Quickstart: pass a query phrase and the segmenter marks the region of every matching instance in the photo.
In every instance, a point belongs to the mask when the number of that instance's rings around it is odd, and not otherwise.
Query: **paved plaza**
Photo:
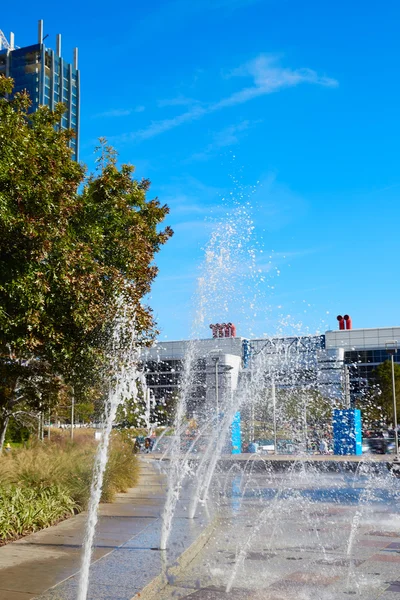
[[[354,470],[347,462],[337,461],[337,470],[332,470],[331,458],[325,465],[295,459],[278,469],[271,462],[221,461],[217,468],[208,505],[211,521],[205,518],[206,510],[193,520],[188,519],[188,507],[195,477],[183,488],[175,515],[168,551],[159,551],[161,520],[166,490],[166,478],[158,469],[168,469],[168,461],[161,464],[148,458],[141,459],[142,473],[138,487],[119,496],[116,503],[102,505],[91,570],[89,600],[173,600],[187,597],[194,600],[337,600],[358,597],[368,600],[400,600],[400,480],[391,476],[384,462],[358,462]],[[86,516],[82,514],[42,531],[0,548],[0,600],[76,600],[82,541]]]
[[[371,474],[365,466],[356,473],[322,473],[312,468],[277,473],[273,471],[243,473],[235,469],[228,476],[220,472],[214,495],[220,506],[220,524],[215,534],[187,570],[161,593],[162,600],[185,598],[193,600],[336,600],[360,596],[365,600],[400,600],[400,481],[390,476],[385,469]]]

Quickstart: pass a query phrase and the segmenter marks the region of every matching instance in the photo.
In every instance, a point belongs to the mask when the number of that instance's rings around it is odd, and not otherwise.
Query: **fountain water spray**
[[[274,452],[278,452],[278,428],[287,425],[291,411],[298,415],[290,418],[300,431],[304,450],[307,450],[307,414],[309,410],[309,395],[317,393],[320,388],[315,349],[310,352],[301,343],[296,343],[297,331],[293,343],[287,344],[286,339],[266,338],[253,348],[249,368],[244,365],[239,374],[237,385],[229,397],[220,398],[218,387],[223,374],[215,369],[215,400],[208,395],[206,403],[201,399],[200,416],[200,431],[204,433],[201,460],[190,462],[190,452],[202,433],[197,435],[195,443],[190,444],[189,452],[183,452],[185,420],[193,395],[195,384],[194,371],[202,360],[207,374],[207,362],[209,354],[205,355],[201,340],[192,340],[188,345],[183,370],[180,394],[176,411],[174,427],[175,434],[167,451],[170,457],[168,472],[168,492],[163,516],[160,548],[166,550],[174,515],[186,475],[190,474],[194,484],[188,512],[189,519],[196,516],[199,505],[207,507],[214,475],[219,459],[226,448],[231,426],[237,412],[251,410],[252,436],[255,436],[255,404],[266,403],[265,392],[269,390],[269,402],[273,416]],[[250,215],[251,211],[250,203],[242,196],[223,222],[215,227],[205,251],[205,258],[198,284],[194,325],[194,337],[201,337],[210,322],[230,322],[232,315],[242,311],[244,315],[257,316],[257,305],[263,302],[259,284],[265,280],[265,271],[274,268],[271,263],[263,270],[253,237],[254,226]],[[220,350],[216,338],[214,352]],[[321,395],[330,396],[326,387]],[[297,401],[301,395],[300,408]]]
[[[110,362],[110,369],[111,373],[108,394],[104,414],[104,426],[101,439],[99,443],[95,457],[85,535],[83,545],[82,559],[77,600],[86,600],[88,591],[90,566],[93,548],[93,544],[98,515],[98,506],[100,501],[105,470],[107,465],[108,451],[113,422],[115,421],[118,406],[124,401],[131,398],[136,399],[138,395],[138,382],[140,381],[143,387],[145,381],[143,375],[137,369],[139,357],[134,328],[124,309],[123,302],[119,301],[117,316],[115,320],[112,335]]]
[[[241,195],[225,221],[216,225],[206,249],[202,272],[198,280],[198,288],[196,296],[196,311],[193,327],[193,339],[205,328],[207,321],[213,318],[217,312],[228,314],[233,306],[237,307],[238,302],[236,290],[244,286],[237,286],[237,280],[251,279],[250,288],[254,294],[255,257],[254,248],[249,249],[248,245],[253,233],[254,227],[250,214],[249,203]],[[189,453],[181,457],[181,438],[182,424],[186,416],[188,402],[193,384],[196,361],[203,358],[194,339],[190,343],[185,357],[180,394],[174,424],[175,438],[169,449],[170,461],[168,473],[168,489],[163,518],[163,523],[160,547],[166,549],[173,516],[184,478],[189,472],[188,461]],[[218,427],[218,414],[216,421],[216,426],[208,440],[206,451],[193,476],[198,482],[189,511],[189,517],[194,517],[201,492],[203,500],[207,495],[217,458],[221,453],[225,439],[235,412],[227,407],[229,414],[224,416],[222,427]],[[247,303],[242,302],[243,314],[247,309]],[[212,420],[213,409],[209,406]]]
[[[228,582],[226,586],[226,593],[229,593],[233,585],[239,570],[243,565],[247,555],[251,547],[253,542],[261,529],[262,525],[274,514],[283,492],[283,488],[277,491],[273,499],[261,512],[258,517],[258,521],[252,530],[247,539],[242,545],[238,553]],[[273,532],[270,537],[272,538]],[[293,469],[292,465],[291,469]]]
[[[171,531],[173,517],[180,494],[183,481],[187,473],[187,461],[182,465],[181,456],[181,434],[186,414],[187,399],[189,394],[193,376],[194,349],[193,344],[190,344],[184,363],[183,385],[181,389],[181,394],[180,399],[177,405],[174,423],[174,427],[175,433],[173,441],[170,447],[171,457],[168,472],[168,485],[166,501],[162,517],[162,526],[160,544],[160,550],[166,550],[169,536]]]

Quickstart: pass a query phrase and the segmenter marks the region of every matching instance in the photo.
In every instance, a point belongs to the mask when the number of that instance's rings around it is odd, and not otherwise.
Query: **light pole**
[[[250,399],[250,431],[249,440],[254,443],[255,433],[255,416],[253,396]]]
[[[73,440],[74,434],[74,421],[75,405],[74,388],[72,388],[71,405],[71,430],[70,434],[71,440]]]
[[[394,362],[394,356],[397,352],[397,340],[392,340],[387,342],[386,343],[386,351],[391,357],[392,383],[393,405],[393,415],[395,438],[395,447],[396,459],[399,460],[398,430],[397,418],[396,395],[395,385]]]
[[[210,350],[209,355],[213,362],[214,360],[215,368],[215,399],[216,421],[216,428],[218,428],[219,410],[219,368],[221,349]]]
[[[216,425],[218,429],[219,409],[219,375],[218,371],[219,361],[219,357],[214,357],[213,359],[215,362],[215,390],[216,412]]]
[[[218,429],[219,415],[220,410],[219,406],[220,402],[219,395],[219,377],[224,375],[233,368],[231,365],[224,364],[224,361],[220,359],[223,357],[223,351],[220,349],[210,350],[209,355],[213,362],[214,360],[215,368],[212,372],[215,377],[215,399],[216,421],[216,426]],[[224,378],[221,384],[224,390]],[[224,394],[221,401],[224,406]]]
[[[308,448],[308,435],[307,414],[307,397],[306,393],[302,392],[303,404],[303,418],[304,438],[304,443],[305,451],[307,454]]]
[[[276,393],[275,382],[276,381],[272,380],[271,389],[271,394],[273,405],[273,421],[274,443],[274,454],[277,454],[277,436],[276,415]]]
[[[348,365],[344,364],[345,388],[345,406],[346,410],[351,408],[350,387],[350,382],[349,369]]]

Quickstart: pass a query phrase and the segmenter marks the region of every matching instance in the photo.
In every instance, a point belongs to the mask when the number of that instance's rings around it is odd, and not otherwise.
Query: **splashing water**
[[[238,196],[228,208],[226,218],[215,226],[205,250],[205,258],[201,268],[195,300],[196,309],[193,324],[192,341],[188,344],[184,363],[180,394],[174,424],[175,435],[167,451],[170,457],[168,473],[168,492],[164,512],[160,548],[166,550],[174,512],[177,504],[184,479],[190,473],[195,483],[188,516],[194,519],[199,504],[205,506],[217,463],[227,443],[232,422],[237,411],[246,406],[249,398],[257,398],[265,387],[265,378],[269,379],[272,388],[274,379],[282,379],[282,372],[288,383],[296,377],[307,361],[304,356],[300,359],[297,351],[291,352],[284,346],[275,348],[273,354],[260,351],[252,362],[253,373],[242,373],[237,388],[232,395],[223,401],[220,414],[215,415],[214,398],[205,398],[202,419],[216,425],[206,439],[202,457],[198,464],[190,467],[188,453],[182,455],[182,432],[185,428],[184,421],[195,380],[194,371],[198,361],[205,358],[202,343],[195,340],[204,333],[210,322],[221,321],[234,313],[245,320],[256,317],[261,305],[266,306],[261,289],[266,277],[265,273],[274,268],[270,260],[265,266],[260,259],[262,252],[254,239],[254,223],[251,215],[252,209],[248,196],[240,188]]]
[[[174,421],[175,434],[168,450],[170,461],[167,475],[168,479],[168,491],[162,519],[160,550],[166,550],[171,529],[173,517],[184,479],[189,472],[189,451],[182,457],[182,433],[188,405],[195,378],[195,366],[202,354],[195,340],[202,333],[208,319],[213,319],[217,313],[228,314],[233,307],[229,300],[234,298],[238,278],[254,281],[255,263],[254,248],[248,248],[254,227],[250,215],[249,202],[244,203],[240,199],[234,201],[233,209],[224,221],[216,225],[206,249],[204,262],[198,282],[196,309],[193,325],[192,341],[189,343],[184,360],[180,393]],[[189,511],[189,517],[194,518],[201,495],[201,502],[205,503],[217,459],[222,451],[226,435],[229,430],[235,411],[230,407],[219,430],[215,427],[208,441],[205,457],[200,463],[197,474],[192,474],[198,482]],[[246,270],[250,259],[250,269]],[[244,299],[241,303],[244,312]],[[236,293],[235,306],[238,305]]]
[[[235,528],[243,532],[238,539],[233,566],[228,567],[229,575],[224,584],[227,593],[231,592],[240,571],[245,570],[247,557],[257,545],[268,542],[263,551],[271,552],[283,533],[290,539],[294,519],[305,530],[312,545],[328,564],[336,558],[329,553],[331,533],[315,526],[314,502],[337,503],[348,497],[352,503],[359,492],[348,492],[345,481],[321,477],[320,470],[310,466],[307,456],[310,452],[309,436],[321,438],[330,422],[324,415],[340,404],[341,384],[336,384],[332,375],[342,357],[325,354],[322,346],[309,347],[300,340],[302,324],[294,324],[289,314],[277,326],[279,335],[250,341],[252,352],[249,364],[239,367],[236,384],[218,398],[217,390],[223,388],[223,375],[205,378],[203,396],[196,378],[196,369],[210,370],[210,352],[229,352],[229,346],[217,347],[223,343],[217,339],[206,344],[202,340],[209,323],[237,320],[236,315],[256,317],[259,310],[257,303],[263,302],[260,283],[265,277],[265,271],[260,273],[258,250],[253,241],[253,227],[250,204],[242,198],[237,201],[224,222],[215,227],[205,251],[205,257],[198,282],[192,339],[187,345],[172,441],[163,456],[169,454],[168,491],[162,522],[161,549],[166,550],[176,509],[186,478],[193,483],[187,515],[192,519],[196,517],[201,506],[209,514],[215,507],[225,517],[223,498],[227,496],[228,480],[232,485],[231,513],[227,513],[228,521],[233,514],[232,534],[237,535]],[[278,436],[290,436],[296,444],[297,458],[293,457],[283,479],[272,477],[269,485],[255,474],[254,479],[259,487],[255,494],[259,501],[259,511],[249,508],[249,514],[254,516],[250,535],[240,528],[246,515],[246,496],[254,493],[250,488],[252,465],[247,483],[241,489],[238,483],[242,478],[232,479],[234,469],[222,455],[229,451],[230,431],[235,416],[240,410],[243,424],[250,421],[247,434],[252,441],[256,439],[255,424],[260,405],[268,414],[269,436],[273,437],[273,452],[278,454]],[[359,509],[354,516],[348,537],[346,527],[337,531],[340,543],[345,542],[344,563],[352,566],[355,541],[363,516],[363,503],[373,501],[368,489],[361,496]],[[197,411],[198,431],[184,452],[186,417],[193,408],[193,397],[198,398]],[[216,489],[221,482],[220,471],[216,475],[218,464],[229,471],[217,496]],[[225,529],[220,538],[230,543]],[[193,461],[193,452],[198,445],[200,452]],[[241,462],[241,472],[246,474],[246,462]],[[293,337],[289,340],[285,333],[289,328]],[[316,429],[316,422],[324,423],[321,430]]]
[[[115,421],[117,410],[121,403],[131,398],[136,399],[139,391],[138,382],[146,395],[144,375],[137,368],[139,357],[139,351],[137,347],[134,329],[124,310],[121,301],[119,307],[119,314],[115,320],[112,337],[110,361],[111,375],[104,414],[104,425],[101,439],[98,446],[95,458],[85,535],[83,544],[82,559],[77,600],[86,600],[89,586],[89,573],[92,554],[94,537],[98,518],[98,507],[101,497],[104,475],[107,462],[109,445],[113,422]],[[128,338],[128,345],[125,344]]]
[[[187,460],[182,465],[181,456],[181,435],[184,425],[183,421],[186,415],[187,400],[193,376],[194,347],[191,343],[184,362],[184,368],[183,385],[181,389],[181,396],[177,407],[174,424],[175,433],[171,447],[170,446],[171,458],[168,473],[168,484],[167,495],[162,520],[162,526],[160,544],[160,550],[166,550],[169,537],[171,530],[173,517],[180,494],[183,481],[187,473]]]

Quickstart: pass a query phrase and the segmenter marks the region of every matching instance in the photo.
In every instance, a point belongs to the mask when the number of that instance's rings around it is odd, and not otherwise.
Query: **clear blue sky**
[[[400,4],[394,1],[246,0],[163,0],[105,2],[101,0],[58,4],[45,0],[39,4],[24,2],[14,9],[9,2],[1,12],[0,28],[7,34],[14,30],[19,47],[36,41],[37,19],[44,18],[47,45],[54,47],[56,33],[63,33],[63,57],[70,59],[73,46],[79,46],[81,77],[81,160],[93,166],[93,149],[99,136],[107,136],[120,153],[121,160],[137,165],[137,175],[151,178],[152,192],[171,207],[169,221],[176,234],[156,258],[160,271],[150,300],[161,328],[160,339],[178,339],[189,335],[193,293],[214,219],[232,220],[232,202],[244,202],[250,192],[255,239],[258,305],[256,316],[250,305],[251,282],[236,282],[242,298],[227,290],[230,314],[220,310],[216,301],[205,319],[237,321],[239,335],[274,333],[283,323],[300,324],[298,330],[311,332],[336,327],[336,314],[350,313],[355,327],[400,325],[398,312],[400,239],[398,235],[400,218],[399,124],[400,82],[398,69]]]

